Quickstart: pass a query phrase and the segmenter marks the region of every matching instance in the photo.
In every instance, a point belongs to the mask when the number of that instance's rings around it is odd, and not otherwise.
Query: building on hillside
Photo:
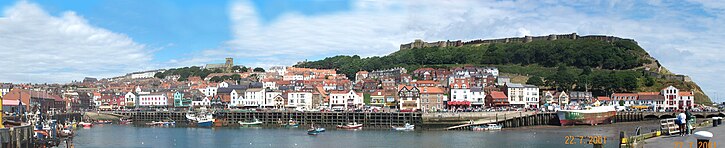
[[[246,90],[244,94],[244,98],[242,100],[244,107],[264,107],[266,106],[263,106],[267,104],[265,98],[265,89],[261,88],[250,88]]]
[[[127,107],[133,107],[141,105],[139,104],[140,102],[137,97],[138,95],[137,93],[133,92],[126,92],[124,96],[126,103],[125,103]],[[103,95],[101,94],[101,99]]]
[[[474,107],[479,108],[483,108],[485,105],[485,96],[486,96],[485,92],[482,87],[474,86],[476,87],[471,87],[470,91],[471,93],[471,106]]]
[[[637,94],[635,93],[614,93],[611,95],[611,99],[616,102],[615,104],[619,106],[629,106],[636,105],[637,98]]]
[[[597,103],[597,102],[602,106],[614,106],[616,102],[617,101],[611,101],[613,100],[609,97],[605,96],[597,96],[595,99],[595,103]]]
[[[487,106],[492,107],[498,107],[505,106],[509,106],[509,97],[506,96],[504,92],[498,91],[493,91],[486,95],[486,102]]]
[[[274,108],[278,107],[278,104],[281,103],[284,105],[285,102],[276,102],[279,100],[275,100],[275,97],[280,96],[283,94],[281,91],[277,91],[270,89],[263,88],[265,89],[265,94],[264,92],[265,98],[265,104],[262,106],[267,107]],[[282,101],[284,101],[283,99]],[[281,106],[283,107],[285,106]]]
[[[357,82],[367,79],[369,75],[369,72],[367,71],[358,71],[355,76],[355,82]]]
[[[473,102],[472,92],[471,91],[470,78],[450,78],[449,81],[449,86],[450,90],[449,91],[450,97],[446,104],[449,108],[466,108],[471,106],[471,102]]]
[[[508,83],[504,85],[504,92],[509,99],[509,105],[517,107],[534,108],[538,108],[539,102],[539,87],[532,85],[524,85],[517,83]]]
[[[426,111],[424,112],[431,111],[437,111],[445,108],[444,101],[446,101],[447,97],[443,88],[439,87],[429,87],[423,86],[425,87],[418,87],[420,92],[420,96],[419,99],[421,110]]]
[[[636,105],[647,106],[651,107],[656,110],[662,107],[663,107],[665,101],[665,97],[658,92],[638,92],[637,94],[637,98]]]
[[[664,96],[664,104],[662,107],[666,109],[679,109],[683,110],[690,109],[694,107],[694,94],[690,91],[681,91],[678,89],[672,86],[668,86],[668,87],[662,89],[660,93]]]
[[[399,106],[399,108],[402,112],[404,110],[415,111],[419,109],[421,109],[420,106],[420,91],[418,87],[412,86],[400,85],[399,88],[398,94],[399,100],[398,99]]]
[[[10,92],[10,91],[13,87],[14,86],[10,83],[4,83],[0,84],[0,96],[3,96],[9,92]]]
[[[165,93],[150,93],[146,94],[139,94],[138,98],[139,102],[139,106],[148,107],[166,107],[168,102],[168,99]]]
[[[542,98],[540,99],[543,99],[545,103],[550,104],[552,104],[565,105],[569,103],[569,96],[566,92],[562,91],[561,92],[553,91],[543,91],[541,95],[542,95]]]
[[[399,67],[395,68],[382,70],[377,70],[370,72],[368,77],[372,79],[379,79],[388,78],[392,78],[397,82],[399,83],[400,82],[403,80],[401,76],[407,73],[407,71],[406,69],[401,67]]]
[[[285,107],[289,108],[293,108],[299,110],[308,110],[313,109],[312,100],[312,93],[310,92],[290,92],[286,95],[288,95],[287,100],[287,104]]]
[[[344,110],[355,109],[363,106],[364,105],[363,101],[363,97],[361,93],[357,93],[353,90],[348,90],[350,91],[331,91],[329,97],[330,97],[329,108],[335,110]]]
[[[570,101],[570,102],[575,103],[586,104],[591,103],[594,96],[593,97],[592,92],[586,92],[572,91],[569,93]]]
[[[176,91],[173,96],[174,103],[173,104],[174,107],[190,107],[193,100],[189,99],[189,92]]]
[[[498,86],[502,86],[508,83],[512,83],[510,82],[510,78],[507,76],[500,76],[497,78],[496,85]]]
[[[386,105],[385,96],[384,92],[381,90],[377,90],[370,93],[369,92],[370,99],[370,103],[367,105],[376,106],[381,106],[381,107]]]

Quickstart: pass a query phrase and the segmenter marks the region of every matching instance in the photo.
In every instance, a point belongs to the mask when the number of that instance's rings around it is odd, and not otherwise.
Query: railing
[[[34,145],[33,135],[34,135],[33,127],[30,125],[26,125],[22,126],[18,126],[7,128],[1,128],[0,131],[0,147],[6,148],[23,147],[33,147]]]

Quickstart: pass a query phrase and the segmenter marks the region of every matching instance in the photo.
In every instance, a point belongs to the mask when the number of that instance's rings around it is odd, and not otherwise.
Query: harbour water
[[[304,127],[294,129],[280,128],[233,128],[229,127],[217,128],[169,127],[155,127],[124,125],[101,125],[86,129],[78,129],[73,143],[77,148],[94,147],[133,147],[137,148],[150,147],[248,147],[417,147],[553,147],[572,147],[593,147],[586,143],[586,139],[581,145],[576,139],[575,144],[565,144],[567,136],[607,136],[605,147],[617,147],[619,131],[625,131],[632,134],[637,127],[641,127],[643,133],[658,128],[658,121],[643,121],[594,126],[539,126],[509,129],[505,129],[501,131],[447,131],[421,130],[409,132],[385,130],[373,130],[365,129],[356,131],[329,129],[324,133],[314,136],[307,135]]]

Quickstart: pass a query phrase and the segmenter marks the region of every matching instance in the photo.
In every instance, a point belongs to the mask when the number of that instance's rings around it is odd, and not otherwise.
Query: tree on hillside
[[[543,86],[544,84],[544,82],[543,82],[541,77],[537,76],[533,76],[529,78],[526,83],[527,84],[539,86]]]
[[[265,72],[265,70],[263,68],[259,67],[255,68],[252,70],[255,72]]]

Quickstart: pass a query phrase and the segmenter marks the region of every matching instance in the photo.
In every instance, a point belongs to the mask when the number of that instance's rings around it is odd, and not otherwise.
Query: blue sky
[[[6,59],[0,63],[8,73],[0,74],[0,82],[67,82],[87,76],[98,77],[109,77],[135,71],[216,63],[221,63],[225,57],[234,57],[237,64],[265,67],[276,65],[291,65],[299,61],[318,59],[339,54],[369,56],[383,55],[396,51],[399,44],[410,42],[415,39],[434,40],[465,40],[533,35],[563,34],[575,32],[582,35],[595,34],[611,35],[634,39],[665,66],[675,73],[690,75],[713,98],[725,95],[725,82],[721,81],[718,74],[725,73],[725,52],[721,52],[721,38],[725,38],[724,17],[725,3],[713,0],[696,0],[676,1],[672,0],[608,1],[502,1],[498,0],[412,1],[335,0],[199,1],[154,0],[134,1],[122,0],[84,1],[31,0],[23,1],[0,1],[3,12],[0,21],[0,55]]]

